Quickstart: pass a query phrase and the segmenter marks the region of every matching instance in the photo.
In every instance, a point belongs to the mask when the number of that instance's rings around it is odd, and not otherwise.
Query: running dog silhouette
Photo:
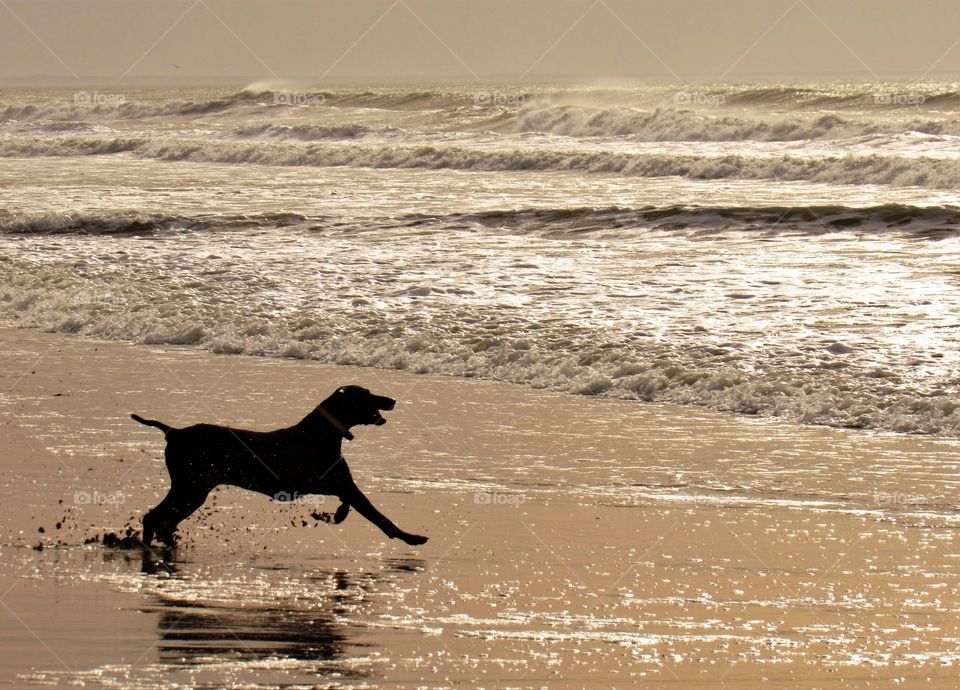
[[[357,486],[341,453],[342,439],[353,440],[350,427],[361,424],[381,425],[386,423],[379,410],[393,410],[396,400],[375,395],[365,388],[351,385],[339,388],[296,425],[268,432],[249,431],[208,424],[199,424],[179,429],[132,414],[135,421],[162,429],[166,438],[165,458],[172,485],[166,498],[143,517],[143,543],[149,546],[155,537],[168,546],[175,545],[177,525],[201,506],[213,488],[225,484],[258,492],[275,498],[319,494],[338,496],[341,503],[334,516],[334,523],[343,522],[352,506],[391,538],[398,538],[411,545],[424,544],[428,538],[403,531],[376,509]]]

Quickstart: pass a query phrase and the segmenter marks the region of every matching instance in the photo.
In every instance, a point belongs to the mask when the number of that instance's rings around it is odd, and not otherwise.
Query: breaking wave
[[[898,106],[896,95],[912,95],[917,104],[945,109],[954,109],[960,107],[960,92],[945,85],[902,82],[892,82],[829,88],[814,88],[798,86],[761,86],[714,90],[715,93],[723,96],[725,104],[740,106],[759,106],[804,109],[844,108],[853,109],[893,108]]]
[[[396,168],[477,171],[573,172],[645,177],[679,176],[697,180],[756,179],[800,180],[830,184],[915,186],[936,189],[952,189],[960,186],[960,159],[875,154],[809,157],[791,155],[769,156],[727,155],[688,155],[627,153],[598,150],[516,149],[489,150],[445,145],[400,146],[385,144],[341,144],[307,143],[300,145],[266,141],[243,142],[220,140],[127,137],[107,138],[65,137],[61,138],[21,137],[0,139],[0,156],[63,156],[96,155],[129,152],[142,157],[169,161],[286,166]]]
[[[538,107],[533,105],[521,110],[513,123],[514,130],[524,132],[540,132],[573,137],[625,137],[639,141],[790,141],[855,138],[875,135],[914,132],[932,135],[960,135],[960,119],[913,119],[902,121],[845,116],[836,114],[773,116],[759,119],[670,108],[660,108],[650,111],[624,107],[596,108],[569,105]]]
[[[318,232],[334,230],[348,232],[418,227],[506,231],[510,233],[562,238],[600,232],[606,237],[629,235],[630,231],[676,231],[699,230],[749,232],[805,232],[816,234],[847,231],[904,233],[920,239],[939,239],[960,234],[960,208],[945,206],[916,206],[899,204],[865,207],[834,206],[758,207],[667,206],[588,208],[537,208],[500,210],[463,214],[411,214],[395,218],[375,218],[359,219],[308,217],[298,213],[220,214],[181,216],[120,211],[104,213],[52,213],[32,214],[0,212],[0,234],[39,234],[140,235],[168,231],[211,232],[253,228]]]
[[[232,136],[242,139],[265,139],[311,141],[351,139],[361,139],[374,136],[401,136],[407,133],[403,129],[396,127],[373,127],[360,124],[322,125],[303,124],[297,125],[285,125],[265,124],[241,127],[233,131]]]
[[[711,229],[782,231],[797,230],[819,233],[848,230],[877,231],[892,230],[911,233],[919,237],[939,238],[960,233],[960,208],[939,206],[926,207],[898,204],[865,207],[834,206],[762,207],[704,207],[677,205],[634,209],[618,208],[525,209],[514,211],[492,211],[461,216],[456,219],[462,222],[475,222],[485,226],[510,229],[526,233],[576,234],[594,232],[613,233],[621,229],[638,228],[663,230]]]
[[[53,213],[31,214],[0,212],[0,233],[61,235],[83,234],[92,235],[143,235],[169,230],[181,230],[195,232],[272,227],[280,228],[303,223],[307,220],[305,216],[292,213],[272,213],[249,215],[217,215],[190,217],[117,211],[105,213]],[[321,223],[320,219],[313,219],[314,224]]]
[[[475,104],[472,93],[452,91],[407,91],[403,90],[334,92],[307,88],[294,84],[278,83],[274,85],[259,83],[233,93],[211,93],[210,97],[191,100],[158,97],[138,100],[135,95],[129,96],[123,92],[109,93],[64,90],[60,99],[48,98],[41,102],[0,104],[0,121],[139,119],[170,117],[197,117],[213,114],[220,114],[237,107],[268,108],[295,108],[303,105],[414,111],[469,108]]]
[[[273,283],[261,275],[221,283],[215,277],[197,277],[182,285],[175,278],[168,291],[157,291],[158,275],[148,282],[117,272],[96,276],[69,266],[40,268],[23,262],[0,260],[0,312],[19,326],[148,344],[190,345],[221,353],[306,359],[331,363],[500,380],[578,394],[674,403],[794,420],[802,423],[960,436],[960,406],[950,390],[911,388],[893,371],[854,363],[838,368],[825,354],[844,359],[852,349],[826,337],[811,343],[807,350],[768,358],[763,367],[754,367],[743,343],[675,342],[648,336],[603,333],[555,318],[491,331],[495,312],[464,312],[444,290],[426,286],[379,297],[390,302],[380,307],[361,299],[356,308],[316,307],[282,311],[262,310]],[[433,319],[441,312],[457,322],[457,328],[437,329]]]
[[[49,100],[38,103],[0,105],[0,122],[13,120],[22,121],[50,120],[57,121],[76,121],[114,119],[138,119],[180,116],[199,116],[222,112],[238,104],[257,102],[265,100],[263,95],[242,92],[222,97],[197,100],[168,100],[162,99],[143,101],[127,100],[123,94],[103,94],[79,92],[66,95],[63,100]]]

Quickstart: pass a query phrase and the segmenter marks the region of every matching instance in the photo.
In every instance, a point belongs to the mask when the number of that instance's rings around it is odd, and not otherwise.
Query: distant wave
[[[288,125],[264,124],[241,127],[232,132],[232,136],[243,139],[262,139],[315,141],[335,139],[360,139],[373,136],[401,136],[406,133],[403,129],[396,127],[373,127],[360,124],[325,125],[314,125],[308,124]]]
[[[676,176],[705,180],[732,179],[765,179],[798,180],[835,184],[916,186],[939,189],[952,189],[960,186],[960,160],[871,154],[811,158],[795,156],[763,157],[737,155],[715,156],[622,153],[605,151],[532,150],[511,149],[494,151],[454,146],[332,145],[317,143],[298,145],[258,141],[249,143],[218,140],[175,139],[123,137],[108,139],[76,137],[52,138],[0,138],[0,156],[67,156],[108,154],[130,152],[142,157],[171,161],[294,166],[449,169],[472,171],[503,171],[578,172],[650,177]]]
[[[13,120],[22,121],[50,120],[57,121],[79,121],[109,119],[135,119],[178,116],[197,116],[222,112],[238,104],[257,103],[266,99],[267,94],[255,94],[244,92],[214,98],[195,100],[128,100],[122,93],[101,94],[83,91],[75,93],[64,93],[63,100],[47,99],[38,103],[0,105],[0,122]]]
[[[926,107],[953,108],[960,107],[960,91],[933,85],[894,82],[870,84],[836,89],[780,86],[762,86],[724,90],[714,89],[715,93],[723,95],[725,104],[741,106],[772,106],[802,108],[832,108],[865,109],[891,107],[901,107],[893,97],[899,95],[912,96]]]
[[[246,145],[207,141],[200,143],[151,141],[136,149],[139,155],[166,160],[187,160],[201,162],[283,165],[447,169],[474,171],[524,171],[597,173],[649,177],[677,176],[695,179],[765,179],[802,180],[838,184],[878,184],[940,188],[954,188],[960,185],[960,160],[875,155],[808,158],[787,156],[765,158],[739,155],[711,156],[618,153],[606,151],[518,150],[492,151],[453,146],[418,146],[414,147],[362,145],[330,146],[314,143],[303,147]]]
[[[147,139],[140,137],[117,137],[113,138],[97,137],[21,137],[0,139],[0,156],[9,157],[52,156],[71,156],[102,155],[136,151],[144,145]]]
[[[48,98],[40,102],[0,104],[0,121],[136,119],[164,117],[193,117],[222,113],[232,108],[244,106],[282,108],[302,105],[367,108],[391,110],[432,110],[468,108],[474,106],[474,95],[467,92],[417,91],[396,91],[336,92],[306,89],[302,87],[278,85],[276,89],[250,88],[233,93],[195,100],[171,99],[137,100],[122,93],[72,92],[64,91],[62,100]]]
[[[701,100],[707,105],[702,111],[715,116],[727,109],[765,111],[781,113],[832,110],[863,113],[899,110],[908,115],[915,104],[919,110],[960,111],[960,91],[947,84],[924,84],[895,82],[852,85],[783,86],[701,85],[686,83],[618,89],[593,88],[584,86],[520,88],[516,85],[436,88],[328,89],[290,82],[257,82],[237,91],[217,90],[195,90],[191,93],[174,90],[158,90],[147,96],[140,92],[81,90],[53,90],[35,102],[0,103],[0,120],[139,118],[166,116],[197,116],[219,113],[238,106],[296,106],[303,103],[335,107],[407,111],[444,111],[480,114],[514,110],[523,104],[534,109],[557,108],[615,110],[671,108],[685,99],[695,110]]]
[[[390,110],[434,110],[469,107],[474,106],[474,92],[437,90],[406,91],[399,89],[394,90],[351,92],[322,92],[327,105],[342,107],[370,108]]]
[[[117,211],[98,213],[52,213],[32,214],[0,212],[0,233],[13,234],[47,234],[140,235],[175,229],[186,230],[194,232],[262,227],[284,227],[304,222],[306,218],[302,215],[290,213],[271,213],[251,215],[213,215],[192,217]]]
[[[60,121],[36,121],[0,120],[0,133],[51,134],[107,134],[115,131],[110,128],[102,125],[85,122],[68,120]]]
[[[676,231],[699,230],[721,231],[806,232],[818,234],[840,231],[880,232],[893,231],[910,234],[918,238],[936,239],[960,234],[960,208],[940,206],[927,207],[896,204],[866,207],[832,206],[786,207],[705,207],[676,205],[640,207],[508,209],[465,214],[441,215],[414,214],[393,218],[346,219],[309,217],[294,213],[181,216],[132,212],[25,214],[0,213],[0,234],[42,234],[139,235],[172,230],[207,232],[255,228],[293,228],[312,231],[360,231],[417,227],[494,229],[519,234],[566,237],[592,233],[614,234],[634,230]]]
[[[471,108],[499,104],[515,109],[517,104],[536,104],[557,100],[571,104],[602,107],[617,105],[628,107],[668,99],[674,104],[678,94],[695,94],[694,105],[698,99],[723,107],[774,109],[778,111],[831,110],[881,111],[904,108],[904,99],[928,109],[949,110],[960,109],[960,91],[945,85],[899,82],[866,83],[857,85],[774,86],[703,86],[695,84],[678,84],[668,88],[646,87],[615,89],[570,86],[554,88],[534,87],[523,89],[512,86],[479,85],[475,88],[405,89],[401,87],[364,90],[323,90],[301,85],[262,83],[252,85],[230,96],[229,100],[268,101],[277,93],[295,93],[320,99],[329,106],[411,111]],[[710,104],[708,111],[717,110]]]
[[[596,108],[569,105],[532,107],[522,109],[511,124],[515,131],[548,133],[574,137],[625,137],[639,141],[789,141],[854,138],[878,134],[912,132],[934,135],[960,135],[960,120],[915,119],[903,122],[886,120],[843,117],[837,114],[776,116],[760,119],[755,119],[672,108],[660,108],[650,111],[624,107]]]
[[[527,209],[466,214],[447,220],[459,222],[473,222],[486,226],[532,233],[555,233],[572,234],[609,231],[630,228],[644,228],[662,230],[710,229],[790,231],[797,230],[818,233],[849,230],[876,231],[894,230],[929,237],[939,237],[960,233],[960,208],[945,206],[926,207],[898,204],[865,207],[834,206],[764,207],[737,206],[727,207],[702,207],[677,205],[632,209],[617,207],[605,208]]]

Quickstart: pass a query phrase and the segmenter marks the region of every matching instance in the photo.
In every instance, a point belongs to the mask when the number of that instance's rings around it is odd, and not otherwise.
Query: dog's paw
[[[428,537],[418,535],[406,534],[402,536],[401,535],[401,539],[410,545],[422,545],[428,541]]]
[[[167,548],[171,549],[176,548],[179,541],[179,538],[174,531],[167,531],[163,532],[159,532],[156,536],[159,541]]]
[[[350,508],[349,504],[345,503],[342,503],[335,512],[333,520],[335,524],[339,524],[343,522],[346,518],[349,512]]]

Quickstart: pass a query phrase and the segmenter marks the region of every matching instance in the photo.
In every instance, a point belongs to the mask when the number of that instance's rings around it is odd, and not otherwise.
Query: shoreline
[[[953,687],[957,665],[958,615],[956,440],[805,426],[661,404],[577,396],[491,381],[205,352],[187,347],[150,347],[0,327],[4,416],[0,588],[0,635],[11,652],[0,667],[0,687],[39,683],[62,687],[82,679],[90,687],[179,687],[203,682],[259,686],[328,683],[333,687],[477,686],[550,687],[846,687]],[[359,485],[402,528],[432,537],[419,549],[388,540],[355,513],[342,525],[300,524],[314,506],[277,504],[237,489],[221,489],[181,527],[182,547],[152,566],[132,553],[80,545],[91,533],[120,530],[163,495],[162,436],[128,420],[133,411],[179,425],[202,420],[264,430],[294,422],[337,385],[359,383],[400,401],[384,427],[363,428],[344,450]],[[91,644],[109,630],[110,645]]]

